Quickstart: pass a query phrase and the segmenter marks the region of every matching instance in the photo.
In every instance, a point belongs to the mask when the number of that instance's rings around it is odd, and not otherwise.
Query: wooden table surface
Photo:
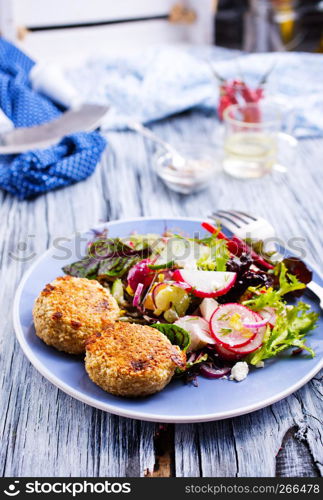
[[[14,294],[23,273],[57,236],[68,236],[75,231],[89,228],[99,221],[148,215],[163,216],[203,216],[218,208],[236,208],[264,216],[270,220],[281,237],[302,236],[307,240],[307,258],[322,267],[322,168],[323,140],[305,140],[300,143],[298,160],[287,175],[277,174],[258,180],[240,181],[221,174],[215,178],[207,191],[186,197],[167,190],[152,171],[152,144],[131,132],[109,132],[109,146],[93,177],[71,187],[44,195],[33,201],[20,202],[9,195],[1,193],[1,277],[0,281],[1,311],[1,367],[0,376],[1,396],[0,433],[2,440],[0,451],[0,468],[3,476],[175,476],[181,477],[218,476],[320,476],[323,470],[322,441],[322,372],[299,391],[280,402],[251,414],[222,421],[190,425],[154,424],[117,417],[85,405],[60,391],[40,375],[24,356],[15,338],[11,315]],[[182,139],[196,142],[211,138],[216,126],[214,118],[195,113],[177,117],[157,124],[152,128],[163,137],[171,140]]]

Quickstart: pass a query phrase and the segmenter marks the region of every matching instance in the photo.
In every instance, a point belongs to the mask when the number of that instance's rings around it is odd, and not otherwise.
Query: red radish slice
[[[200,305],[200,310],[203,317],[205,319],[209,322],[214,312],[219,306],[218,302],[215,299],[211,298],[204,298]]]
[[[197,350],[202,348],[209,344],[215,344],[215,341],[211,334],[210,335],[209,325],[207,321],[199,316],[189,316],[187,315],[177,320],[174,324],[181,327],[185,330],[190,334],[191,342],[188,350],[189,352]]]
[[[133,299],[133,305],[134,307],[138,307],[138,305],[139,305],[142,292],[144,286],[143,283],[138,283]]]
[[[262,316],[272,328],[275,326],[277,318],[276,312],[274,308],[270,307],[266,307],[260,311],[259,312],[260,316]]]
[[[215,348],[221,358],[228,361],[237,361],[243,358],[244,355],[242,354],[235,353],[231,351],[230,351],[219,344],[217,344],[216,343]]]
[[[255,351],[261,347],[266,330],[266,327],[263,327],[259,329],[258,330],[255,337],[246,345],[238,348],[228,348],[228,350],[237,355],[239,355],[243,357]]]
[[[254,320],[248,321],[250,320],[243,321],[244,326],[251,329],[264,327],[268,323],[268,319],[259,314],[255,312],[254,311],[254,316],[255,316]]]
[[[190,286],[190,292],[197,297],[207,297],[212,298],[226,294],[234,284],[236,280],[237,274],[233,272],[206,271],[194,270],[179,269],[174,272],[174,278],[179,281],[186,283]]]
[[[215,310],[210,320],[210,325],[211,331],[216,341],[224,347],[228,349],[242,347],[250,343],[257,333],[258,332],[253,329],[245,327],[245,321],[255,323],[261,317],[243,305],[236,303],[229,303],[220,306]]]
[[[261,347],[266,329],[263,327],[260,332],[258,332],[256,336],[250,343],[243,347],[234,349],[234,348],[228,349],[219,344],[215,344],[215,348],[221,358],[225,360],[232,361],[238,361],[242,359],[249,354],[255,351]]]
[[[246,327],[251,328],[259,328],[267,325],[268,324],[272,327],[274,326],[277,318],[276,319],[276,314],[274,309],[270,307],[267,307],[262,310],[258,312],[259,313],[253,312],[258,316],[259,320],[255,322],[250,321],[252,322],[245,321],[243,322]]]

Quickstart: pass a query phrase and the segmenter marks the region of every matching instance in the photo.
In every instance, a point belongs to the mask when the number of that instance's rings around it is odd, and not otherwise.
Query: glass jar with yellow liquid
[[[223,116],[225,127],[224,148],[223,167],[225,172],[237,178],[259,178],[266,174],[270,173],[273,169],[282,171],[287,167],[280,165],[279,158],[282,149],[288,152],[290,157],[295,155],[295,149],[297,142],[292,136],[281,132],[282,124],[282,115],[277,105],[259,101],[261,102],[255,103],[232,105],[226,109]]]

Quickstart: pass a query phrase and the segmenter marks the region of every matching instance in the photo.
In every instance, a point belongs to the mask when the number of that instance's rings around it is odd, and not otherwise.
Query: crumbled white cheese
[[[256,363],[255,367],[258,368],[264,368],[264,361],[260,361]]]
[[[235,380],[239,382],[245,379],[247,376],[249,372],[249,368],[247,363],[245,362],[238,362],[232,367],[231,371],[230,380]]]

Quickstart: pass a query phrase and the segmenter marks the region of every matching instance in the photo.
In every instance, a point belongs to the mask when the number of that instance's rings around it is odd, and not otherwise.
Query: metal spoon
[[[151,131],[138,122],[132,121],[127,124],[129,129],[136,131],[136,132],[160,145],[171,155],[170,160],[171,166],[175,169],[182,169],[187,162],[186,160],[173,146],[156,135]]]

